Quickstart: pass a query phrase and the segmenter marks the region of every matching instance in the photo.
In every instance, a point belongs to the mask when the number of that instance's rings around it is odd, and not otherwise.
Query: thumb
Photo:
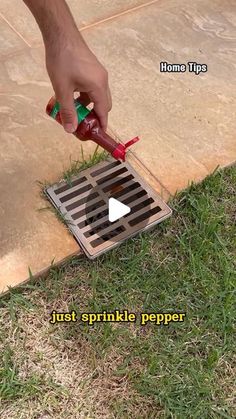
[[[73,92],[69,92],[71,93],[67,93],[67,95],[62,96],[58,99],[60,106],[60,115],[62,123],[63,126],[66,132],[71,133],[75,132],[77,128],[78,124],[78,119],[74,103],[74,97]]]

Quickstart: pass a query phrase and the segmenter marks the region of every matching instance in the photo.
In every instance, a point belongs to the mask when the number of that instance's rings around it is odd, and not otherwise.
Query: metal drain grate
[[[143,180],[135,171],[130,164],[117,161],[106,161],[83,171],[69,184],[63,181],[46,189],[46,193],[53,204],[63,216],[70,230],[88,257],[92,259],[107,251],[127,239],[133,236],[139,232],[147,229],[162,221],[171,215],[171,210],[168,206]],[[131,212],[120,219],[112,223],[108,219],[108,202],[111,197],[116,199],[131,208]]]

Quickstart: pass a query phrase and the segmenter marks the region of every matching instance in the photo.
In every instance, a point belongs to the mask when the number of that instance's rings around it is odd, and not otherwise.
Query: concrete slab
[[[20,49],[25,47],[25,43],[22,39],[22,38],[17,35],[10,27],[6,22],[5,20],[1,18],[1,14],[0,17],[0,58],[5,55],[9,55]]]
[[[1,221],[0,230],[0,292],[6,291],[7,286],[14,286],[28,279],[29,275],[28,267],[35,274],[40,272],[49,267],[53,260],[57,262],[72,254],[79,251],[79,247],[73,238],[51,210],[41,210],[51,206],[40,197],[41,188],[37,181],[53,183],[60,179],[64,171],[71,166],[71,161],[81,159],[81,144],[74,136],[65,134],[61,127],[44,114],[45,102],[50,97],[52,90],[43,66],[42,51],[27,50],[23,53],[20,53],[1,62],[0,95],[0,121],[1,125],[0,142],[0,155],[1,159],[0,174],[0,217]],[[93,153],[95,146],[90,142],[83,145],[85,157]]]
[[[162,183],[172,193],[183,188],[192,180],[199,181],[219,165],[224,166],[236,161],[236,120],[234,116],[236,111],[235,69],[236,65],[236,6],[233,1],[217,0],[213,2],[202,0],[191,2],[187,0],[165,0],[98,26],[83,33],[89,44],[109,70],[111,88],[113,96],[113,108],[109,119],[112,129],[124,138],[140,135],[143,140],[134,146],[135,154],[142,162]],[[208,64],[208,72],[197,76],[188,72],[180,74],[160,73],[160,61],[172,63],[186,63],[192,61]]]
[[[111,1],[107,0],[66,0],[69,6],[76,22],[80,28],[101,20],[123,12],[131,8],[151,2],[147,0],[115,0]],[[0,14],[22,36],[27,44],[28,45],[32,46],[42,42],[42,39],[40,31],[32,15],[22,0],[11,0],[11,7],[9,7],[9,0],[1,0],[0,9]]]
[[[112,0],[114,1],[106,0],[90,0],[89,2],[86,0],[67,0],[67,2],[79,27],[81,28],[85,26],[90,25],[101,20],[109,18],[113,16],[124,12],[136,7],[145,5],[154,2],[149,0]]]

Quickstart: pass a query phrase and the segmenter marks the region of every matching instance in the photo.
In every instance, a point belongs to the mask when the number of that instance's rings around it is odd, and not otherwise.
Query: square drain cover
[[[127,239],[142,231],[146,230],[170,216],[172,212],[168,206],[158,195],[136,172],[129,163],[122,163],[118,161],[105,161],[81,172],[78,176],[74,177],[69,184],[63,181],[46,189],[46,193],[53,204],[63,217],[68,227],[88,257],[92,259],[111,249]],[[123,204],[130,208],[130,212],[116,221],[112,222],[109,221],[109,198],[113,198]]]

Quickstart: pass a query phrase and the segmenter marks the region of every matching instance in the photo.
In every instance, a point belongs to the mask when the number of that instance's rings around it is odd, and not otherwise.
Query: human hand
[[[94,105],[94,110],[98,117],[102,128],[107,130],[108,113],[111,109],[112,103],[110,91],[108,83],[108,73],[85,43],[78,31],[73,29],[66,39],[60,40],[59,38],[56,44],[51,42],[45,43],[46,57],[46,67],[54,89],[57,100],[60,104],[60,113],[63,127],[67,132],[72,133],[76,131],[78,124],[78,119],[74,104],[74,92],[80,92],[80,102],[86,106],[92,102]]]

